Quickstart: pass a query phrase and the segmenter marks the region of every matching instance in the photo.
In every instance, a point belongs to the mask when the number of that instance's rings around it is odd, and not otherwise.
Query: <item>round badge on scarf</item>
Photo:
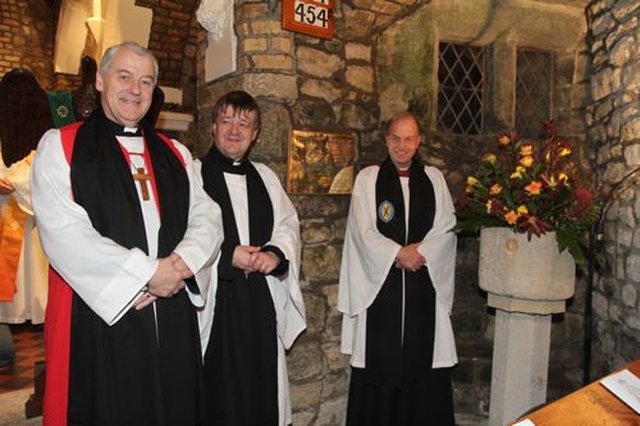
[[[384,200],[378,207],[378,214],[381,220],[385,223],[389,223],[393,218],[395,213],[395,209],[392,203],[388,200]]]

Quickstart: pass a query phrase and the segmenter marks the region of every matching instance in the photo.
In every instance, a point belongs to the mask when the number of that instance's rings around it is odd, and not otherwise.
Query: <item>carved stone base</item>
[[[479,287],[489,293],[488,306],[508,311],[538,314],[560,313],[565,311],[565,300],[573,296],[575,289],[575,261],[568,251],[559,252],[555,232],[549,232],[539,237],[533,236],[530,241],[526,234],[515,233],[509,228],[483,228],[481,232],[480,245],[479,278]]]
[[[550,342],[551,314],[565,312],[565,300],[571,297],[575,290],[575,263],[573,257],[566,251],[559,253],[555,232],[529,239],[525,234],[514,233],[510,228],[486,228],[481,231],[479,274],[479,286],[488,292],[487,304],[496,309],[489,420],[489,426],[503,426],[533,408],[546,402],[547,379]]]

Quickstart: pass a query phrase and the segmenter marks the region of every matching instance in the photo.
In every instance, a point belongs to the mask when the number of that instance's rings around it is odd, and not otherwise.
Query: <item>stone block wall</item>
[[[638,228],[640,217],[640,193],[638,189],[638,173],[633,174],[640,166],[640,48],[640,5],[637,1],[623,0],[614,2],[600,0],[591,2],[587,8],[589,53],[591,80],[591,101],[587,113],[588,138],[595,154],[595,161],[607,208],[604,220],[603,243],[606,265],[597,278],[593,299],[594,322],[593,377],[596,378],[640,357],[640,242]],[[615,192],[610,192],[619,182],[623,182]]]

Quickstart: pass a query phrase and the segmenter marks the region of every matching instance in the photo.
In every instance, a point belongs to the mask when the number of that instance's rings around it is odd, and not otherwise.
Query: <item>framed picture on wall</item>
[[[353,164],[357,155],[356,139],[354,134],[327,133],[320,131],[293,130],[289,133],[288,148],[287,192],[294,194],[350,194],[353,186],[354,177]]]

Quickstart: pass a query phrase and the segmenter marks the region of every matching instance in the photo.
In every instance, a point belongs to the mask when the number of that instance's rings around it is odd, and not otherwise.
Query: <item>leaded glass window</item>
[[[523,137],[538,137],[542,129],[541,123],[551,118],[551,106],[552,68],[553,58],[551,52],[526,49],[518,49],[517,55],[515,121],[516,129]]]
[[[446,43],[439,44],[438,91],[438,113],[437,126],[440,131],[457,134],[481,134],[483,127],[483,108],[485,61],[484,47]]]

